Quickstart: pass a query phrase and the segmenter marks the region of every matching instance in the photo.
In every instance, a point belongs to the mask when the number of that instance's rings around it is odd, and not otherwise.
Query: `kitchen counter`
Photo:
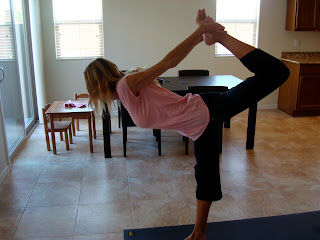
[[[282,54],[281,59],[287,61],[299,64],[320,64],[320,52],[282,52]]]
[[[280,86],[279,91],[278,108],[287,113],[293,116],[303,116],[320,115],[320,94],[319,96],[320,88],[320,52],[282,52],[282,61],[290,69],[290,75],[288,79],[284,84]]]

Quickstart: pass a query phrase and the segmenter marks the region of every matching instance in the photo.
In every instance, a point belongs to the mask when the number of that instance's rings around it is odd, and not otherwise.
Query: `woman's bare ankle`
[[[205,240],[206,238],[206,233],[204,232],[197,232],[193,231],[190,236],[189,236],[184,240]]]

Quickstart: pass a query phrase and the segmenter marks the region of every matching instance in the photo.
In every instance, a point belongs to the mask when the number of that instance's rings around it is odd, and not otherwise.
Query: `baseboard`
[[[1,185],[5,178],[6,178],[10,171],[10,167],[8,165],[1,174],[0,177],[0,185]]]

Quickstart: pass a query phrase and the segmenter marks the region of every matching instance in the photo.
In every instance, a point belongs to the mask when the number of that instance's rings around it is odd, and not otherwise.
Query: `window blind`
[[[102,2],[101,0],[67,0],[69,1],[61,0],[53,0],[54,20],[55,41],[56,47],[56,59],[87,58],[98,57],[103,56],[103,35]]]
[[[258,37],[258,22],[259,16],[260,0],[216,0],[216,21],[220,23],[224,26],[226,31],[232,36],[250,45],[257,47]],[[234,56],[230,51],[220,44],[215,44],[215,56]]]
[[[4,6],[6,5],[2,6],[1,5],[0,12],[0,59],[4,60],[8,59],[13,59],[15,58],[14,49],[13,35],[12,28],[11,17],[10,10],[10,6]]]

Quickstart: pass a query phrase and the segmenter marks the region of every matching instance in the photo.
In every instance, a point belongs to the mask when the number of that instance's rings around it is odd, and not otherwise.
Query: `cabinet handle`
[[[0,84],[4,79],[4,70],[1,66],[0,68],[2,75],[0,77]]]

